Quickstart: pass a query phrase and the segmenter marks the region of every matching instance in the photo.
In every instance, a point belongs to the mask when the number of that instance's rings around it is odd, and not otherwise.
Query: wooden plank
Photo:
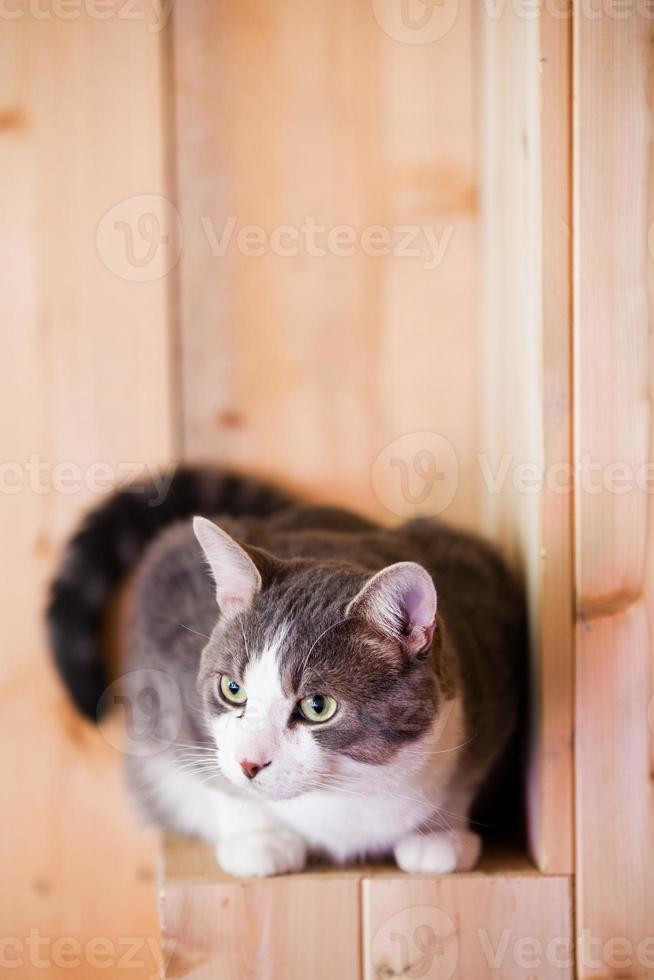
[[[437,44],[405,44],[381,28],[395,0],[378,0],[374,6],[339,0],[231,3],[200,0],[174,9],[177,142],[177,192],[186,240],[180,266],[185,455],[217,459],[273,474],[318,499],[343,502],[390,520],[425,509],[440,509],[450,494],[431,469],[421,477],[421,451],[448,465],[455,493],[447,514],[470,525],[478,525],[476,453],[480,426],[476,250],[477,196],[471,87],[472,41],[470,1],[460,2],[455,24]],[[343,225],[357,236],[354,246],[327,245],[325,230],[312,247],[307,222],[332,229]],[[246,225],[256,225],[265,243],[251,246],[237,237]],[[402,227],[415,237],[412,255],[401,254]],[[365,254],[389,249],[380,238],[393,235],[395,254]],[[421,225],[436,237],[436,249],[428,249]],[[271,236],[284,229],[282,241],[275,245]],[[360,236],[378,235],[369,247]]]
[[[162,905],[163,960],[166,965],[166,977],[199,980],[240,980],[244,977],[283,977],[289,980],[303,980],[308,976],[323,980],[341,976],[356,979],[359,975],[359,884],[357,880],[326,880],[301,876],[250,882],[167,888]]]
[[[572,871],[573,813],[572,723],[573,719],[573,599],[571,437],[570,145],[569,128],[571,90],[569,21],[542,5],[538,18],[526,18],[508,4],[500,17],[481,19],[484,59],[483,145],[484,149],[483,213],[484,217],[486,416],[485,444],[488,480],[484,497],[486,529],[501,540],[527,578],[533,655],[533,733],[529,780],[529,830],[532,853],[542,871],[565,873]]]
[[[258,880],[240,881],[220,873],[211,854],[194,843],[174,842],[168,844],[166,852],[166,874],[162,884],[161,913],[164,962],[166,966],[166,977],[199,980],[240,980],[244,977],[283,977],[289,980],[302,980],[309,976],[322,980],[340,977],[356,980],[360,975],[360,885],[358,875],[338,873],[306,874]]]
[[[438,878],[371,879],[363,882],[362,902],[364,978],[370,980],[390,976],[413,976],[431,980],[468,980],[472,977],[500,976],[509,980],[537,977],[541,980],[572,978],[574,962],[570,879],[562,876],[492,876],[457,875]]]
[[[575,26],[575,353],[577,398],[576,427],[577,463],[580,469],[578,498],[577,588],[581,604],[629,603],[642,592],[646,542],[645,530],[651,497],[639,482],[639,470],[648,459],[651,421],[650,385],[652,373],[650,339],[651,242],[650,165],[649,151],[651,112],[648,100],[650,28],[647,18],[636,16],[618,21],[611,18],[589,19],[577,11]]]
[[[639,602],[624,613],[588,620],[581,619],[578,629],[577,716],[577,869],[578,973],[580,977],[652,976],[654,972],[654,807],[650,763],[651,713],[651,631],[644,602]]]
[[[1,596],[3,629],[0,763],[9,795],[2,801],[5,826],[0,845],[4,884],[0,892],[0,918],[14,977],[29,977],[44,970],[33,957],[48,962],[48,977],[87,977],[94,974],[94,947],[105,978],[122,976],[120,940],[134,935],[140,943],[133,976],[149,976],[157,968],[157,921],[153,898],[154,838],[139,829],[126,801],[120,773],[121,755],[102,735],[73,714],[50,666],[41,622],[46,590],[63,538],[87,507],[129,463],[139,467],[168,460],[172,452],[165,280],[138,282],[123,278],[102,262],[121,257],[115,248],[107,254],[95,235],[104,213],[129,195],[160,194],[164,190],[161,35],[149,30],[146,5],[132,7],[132,18],[118,17],[118,6],[109,4],[98,19],[81,4],[72,19],[50,7],[37,14],[26,8],[3,22],[0,85],[0,168],[7,193],[3,207],[0,318],[6,328],[0,369],[3,406],[0,419],[3,460],[0,532],[8,561],[3,563]]]
[[[652,703],[652,622],[654,595],[652,500],[646,480],[653,449],[650,396],[652,364],[650,293],[652,278],[650,173],[650,25],[645,17],[588,19],[577,9],[575,21],[574,81],[575,97],[575,310],[576,460],[579,471],[576,498],[576,582],[578,603],[577,728],[577,917],[580,936],[578,971],[580,977],[651,976],[654,971],[651,936],[654,911],[654,806],[651,777]]]
[[[565,978],[572,977],[571,887],[569,878],[541,876],[519,853],[486,853],[477,871],[451,876],[409,876],[388,865],[336,868],[325,865],[312,867],[302,874],[245,883],[220,871],[209,848],[192,841],[170,837],[166,838],[161,880],[162,922],[166,976],[193,978],[260,976],[360,977],[371,978],[401,975],[431,978],[487,976]],[[414,972],[406,972],[408,956]]]

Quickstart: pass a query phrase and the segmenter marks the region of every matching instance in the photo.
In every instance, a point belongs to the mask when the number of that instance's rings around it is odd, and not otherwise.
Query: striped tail
[[[58,670],[75,704],[83,714],[93,719],[98,718],[98,705],[107,683],[102,651],[103,624],[107,607],[122,578],[138,561],[145,548],[164,527],[195,514],[242,516],[267,516],[296,502],[291,496],[269,484],[230,472],[203,468],[180,468],[153,481],[138,482],[115,493],[89,514],[67,545],[60,567],[53,582],[46,616],[49,641]]]

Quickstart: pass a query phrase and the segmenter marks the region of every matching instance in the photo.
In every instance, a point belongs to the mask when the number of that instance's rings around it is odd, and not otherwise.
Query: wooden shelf
[[[399,975],[419,956],[434,960],[420,976],[475,977],[490,975],[493,967],[505,978],[534,976],[534,955],[525,953],[525,942],[536,939],[542,951],[536,974],[542,979],[572,977],[571,967],[563,965],[571,945],[571,883],[568,876],[543,876],[522,852],[492,848],[474,872],[445,876],[408,876],[389,864],[335,869],[326,865],[315,865],[302,874],[250,880],[235,879],[220,870],[210,848],[195,842],[171,837],[164,842],[161,864],[160,901],[166,977],[228,980],[246,977],[323,978],[373,978]],[[558,943],[556,962],[544,954],[550,942]]]

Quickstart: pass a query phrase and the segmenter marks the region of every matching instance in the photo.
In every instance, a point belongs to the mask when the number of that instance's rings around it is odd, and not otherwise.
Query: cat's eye
[[[314,723],[322,723],[332,718],[336,712],[337,708],[337,703],[331,696],[320,694],[314,694],[301,700],[298,704],[298,710],[301,716],[307,721]]]
[[[222,675],[220,681],[220,690],[225,700],[234,705],[243,705],[247,699],[247,695],[245,689],[235,680],[226,675]]]

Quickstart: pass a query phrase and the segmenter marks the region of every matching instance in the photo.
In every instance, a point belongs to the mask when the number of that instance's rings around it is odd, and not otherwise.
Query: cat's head
[[[428,733],[439,707],[440,695],[432,660],[437,604],[436,592],[430,574],[415,562],[399,562],[372,575],[353,564],[302,559],[281,560],[258,548],[243,546],[205,518],[195,518],[194,529],[213,575],[220,614],[211,638],[203,652],[198,682],[209,728],[216,742],[219,765],[226,778],[239,788],[273,799],[289,798],[339,779],[356,764],[379,765],[390,761],[401,748]]]

